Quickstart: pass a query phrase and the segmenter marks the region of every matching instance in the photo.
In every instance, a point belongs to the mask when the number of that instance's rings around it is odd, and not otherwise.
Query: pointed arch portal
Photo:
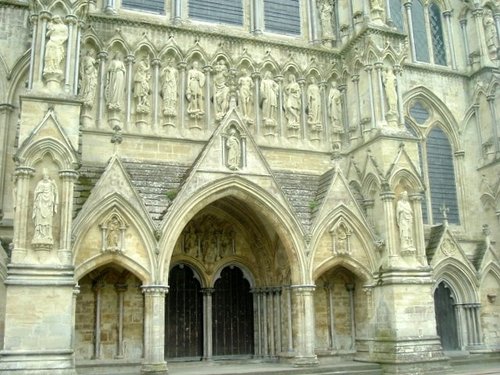
[[[448,286],[443,282],[441,282],[436,289],[434,293],[435,309],[437,329],[437,332],[441,339],[441,343],[444,350],[458,350],[459,346],[456,315],[455,308],[455,302]]]

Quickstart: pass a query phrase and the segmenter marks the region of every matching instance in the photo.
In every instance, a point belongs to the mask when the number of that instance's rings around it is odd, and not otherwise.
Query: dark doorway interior
[[[444,282],[441,282],[435,291],[434,295],[436,319],[437,328],[437,332],[441,339],[441,343],[444,350],[459,350],[457,327],[457,323],[454,303],[450,289],[446,286]]]
[[[192,269],[184,265],[177,265],[170,271],[169,282],[170,289],[166,297],[165,328],[165,356],[168,358],[183,358],[196,357],[201,358],[203,351],[202,319],[203,303],[200,283],[196,278]]]

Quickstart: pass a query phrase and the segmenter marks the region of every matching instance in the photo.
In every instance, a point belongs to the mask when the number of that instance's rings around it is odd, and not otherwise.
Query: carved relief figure
[[[173,60],[169,59],[165,68],[163,68],[161,76],[162,76],[162,87],[163,109],[163,114],[168,117],[175,117],[177,113],[177,101],[178,77],[178,73],[177,69],[173,65]]]
[[[119,244],[121,227],[120,222],[117,216],[113,215],[107,226],[106,241],[106,246],[107,250],[115,251],[120,249]]]
[[[239,89],[238,93],[239,97],[239,104],[243,114],[244,118],[247,122],[251,122],[252,113],[252,109],[251,104],[252,104],[254,83],[249,73],[246,69],[242,69],[242,76],[239,78],[238,83]]]
[[[332,0],[319,0],[318,7],[319,13],[323,39],[330,39],[333,37],[332,14]]]
[[[342,117],[342,110],[341,93],[337,86],[337,81],[332,81],[329,93],[328,100],[328,113],[330,120],[331,125],[334,132],[342,132],[342,125],[341,121]]]
[[[204,114],[203,90],[205,83],[205,74],[199,70],[199,66],[197,61],[194,61],[191,68],[188,73],[187,98],[188,102],[189,102],[187,110],[189,114],[193,117],[198,117]]]
[[[483,24],[486,44],[489,52],[492,59],[497,59],[498,40],[497,31],[493,14],[491,9],[485,8],[483,19]]]
[[[46,45],[43,74],[54,73],[62,74],[61,63],[64,58],[65,52],[64,44],[68,38],[68,31],[60,16],[54,16],[47,27],[47,33],[46,35],[48,40]]]
[[[221,120],[227,112],[229,105],[229,88],[227,84],[228,70],[226,63],[222,59],[217,62],[215,66],[214,87],[214,92],[215,112],[217,120]]]
[[[321,129],[321,98],[319,86],[317,85],[315,77],[311,77],[309,87],[308,85],[307,91],[308,113],[307,111],[308,117],[308,124],[313,128],[317,128]]]
[[[260,89],[262,101],[262,112],[264,123],[267,125],[274,125],[278,104],[278,95],[279,85],[272,79],[271,72],[267,71],[264,75],[262,82],[261,81]]]
[[[136,111],[139,113],[150,113],[150,103],[149,99],[151,74],[150,71],[150,65],[148,57],[144,57],[138,62],[134,77],[134,97],[136,101]]]
[[[291,74],[289,76],[288,83],[285,88],[285,115],[288,120],[288,127],[295,128],[299,126],[300,121],[301,99],[301,90],[300,86],[296,81],[295,75]]]
[[[125,77],[126,71],[125,66],[119,54],[120,53],[116,53],[110,63],[108,67],[107,74],[106,97],[107,105],[108,109],[113,110],[121,110],[124,95],[125,83]]]
[[[95,95],[97,84],[97,74],[96,61],[91,52],[92,51],[87,51],[86,55],[82,59],[82,63],[80,73],[81,77],[81,81],[80,94],[82,98],[84,106],[91,108],[93,107]]]
[[[397,205],[396,211],[397,223],[399,227],[400,240],[401,250],[410,250],[414,249],[413,240],[413,212],[410,203],[408,199],[408,193],[405,191],[403,191]]]
[[[234,170],[238,170],[240,166],[241,158],[241,144],[236,131],[234,128],[231,128],[229,135],[226,142],[227,150],[227,165],[229,169]]]
[[[44,169],[42,178],[35,187],[33,209],[32,217],[34,221],[34,234],[32,242],[33,243],[53,244],[52,234],[53,222],[53,217],[57,212],[57,207],[59,203],[58,190],[54,180],[49,177],[47,171]]]
[[[386,68],[383,73],[383,80],[388,108],[387,113],[397,113],[397,101],[396,82],[396,78],[391,68]]]

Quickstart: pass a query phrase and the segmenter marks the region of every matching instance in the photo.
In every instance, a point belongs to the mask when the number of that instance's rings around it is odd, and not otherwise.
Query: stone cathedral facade
[[[185,0],[0,0],[0,373],[74,375],[83,369],[134,364],[145,374],[166,374],[169,360],[241,358],[291,362],[298,366],[313,366],[339,357],[381,363],[386,373],[420,374],[447,371],[450,350],[467,355],[500,350],[500,190],[499,65],[500,3],[492,0]]]

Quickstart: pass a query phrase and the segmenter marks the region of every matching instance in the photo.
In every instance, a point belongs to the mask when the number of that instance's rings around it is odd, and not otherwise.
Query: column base
[[[146,364],[142,364],[140,375],[166,375],[168,372],[167,363],[165,362],[162,362],[158,363],[151,364],[151,363]]]
[[[305,367],[315,367],[319,365],[319,362],[317,356],[313,355],[315,356],[307,356],[301,357],[303,356],[297,356],[293,359],[293,363],[294,367],[302,368]]]
[[[5,350],[0,352],[0,373],[20,375],[77,375],[75,368],[73,356],[73,352],[64,350],[47,352],[41,351],[13,351]]]

